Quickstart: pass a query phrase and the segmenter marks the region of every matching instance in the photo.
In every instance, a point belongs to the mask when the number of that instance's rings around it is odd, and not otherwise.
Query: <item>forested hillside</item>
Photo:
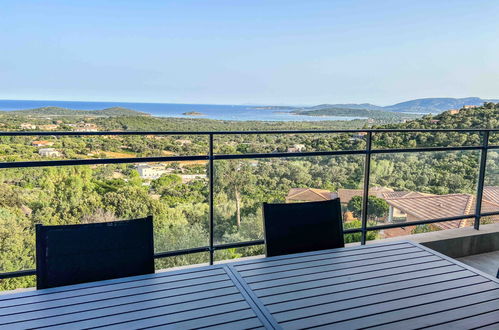
[[[425,116],[420,119],[410,121],[405,123],[392,125],[384,125],[383,128],[427,128],[431,129],[452,128],[458,128],[462,129],[473,128],[495,128],[499,127],[499,103],[488,102],[482,106],[474,108],[461,109],[453,111],[446,111],[438,115],[433,116],[429,115]]]
[[[438,113],[452,109],[459,109],[466,106],[480,106],[488,102],[499,102],[499,100],[487,100],[476,97],[468,97],[464,98],[425,98],[410,100],[386,106],[379,106],[367,103],[357,104],[322,104],[316,106],[301,108],[297,110],[318,110],[335,108],[336,109],[349,109],[372,110],[386,111],[391,112],[414,113],[418,113],[422,114],[429,113]]]
[[[31,109],[27,110],[23,110],[5,111],[9,115],[32,116],[101,116],[108,117],[117,116],[149,116],[149,114],[133,110],[120,107],[116,107],[108,108],[100,110],[75,110],[57,107],[43,107],[41,108]]]
[[[469,97],[465,98],[424,98],[407,101],[384,107],[382,108],[387,111],[407,112],[422,113],[430,113],[428,112],[437,113],[451,109],[459,109],[465,106],[480,106],[484,103],[492,101],[492,102],[496,102],[499,100],[486,100],[476,97]]]
[[[72,224],[135,218],[153,214],[156,252],[203,246],[208,245],[208,194],[207,165],[204,161],[150,163],[153,177],[142,176],[138,164],[0,169],[0,273],[34,268],[34,225],[38,223],[49,224]],[[362,189],[364,155],[350,155],[229,160],[215,160],[215,244],[261,239],[263,235],[261,212],[261,202],[283,202],[291,188],[308,187],[336,191],[342,188]],[[208,138],[202,135],[152,136],[50,136],[0,137],[0,161],[110,158],[182,155],[206,155],[208,151]],[[382,186],[404,191],[415,191],[437,194],[460,193],[475,193],[479,153],[475,151],[386,154],[372,156],[371,173],[371,186]],[[143,116],[91,117],[86,116],[47,118],[2,114],[2,130],[36,130],[44,128],[55,130],[133,130],[142,131],[325,129],[361,127],[366,121],[301,123],[225,122],[211,120],[158,118]],[[361,134],[271,134],[214,136],[216,154],[344,150],[365,149],[365,136]],[[499,104],[488,104],[483,107],[421,118],[402,124],[381,126],[385,128],[443,128],[498,127]],[[373,148],[395,148],[423,146],[474,145],[481,142],[479,134],[455,133],[375,133]],[[207,253],[157,260],[157,268],[207,262]],[[486,185],[499,185],[499,155],[497,151],[489,151]],[[217,260],[261,253],[260,247],[216,251]],[[0,290],[34,285],[34,278],[17,278],[0,281]],[[351,228],[360,226],[360,221],[350,218],[344,227]],[[56,154],[46,155],[40,149],[53,148]],[[349,234],[346,241],[359,241],[358,235]],[[492,134],[491,142],[498,141],[498,134]],[[371,232],[368,239],[376,239],[377,233]]]

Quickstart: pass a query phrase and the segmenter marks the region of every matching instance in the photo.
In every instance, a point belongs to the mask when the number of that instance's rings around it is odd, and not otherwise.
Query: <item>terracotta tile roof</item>
[[[338,191],[337,193],[339,198],[342,203],[349,203],[350,200],[355,196],[362,196],[363,194],[363,190],[359,189],[338,189]]]
[[[485,199],[485,196],[482,201],[482,205],[481,210],[482,213],[494,212],[499,211],[499,203],[495,203],[490,201],[490,200]],[[499,215],[497,216],[498,218],[499,216]]]
[[[417,226],[405,226],[407,227],[402,227],[386,229],[382,230],[383,231],[379,234],[384,238],[389,238],[394,237],[411,235],[413,229]]]
[[[338,189],[338,191],[337,193],[341,203],[345,203],[348,204],[351,199],[355,196],[362,196],[363,194],[363,190],[359,189]]]
[[[341,203],[345,203],[348,204],[352,198],[352,197],[357,196],[363,196],[363,190],[361,189],[338,189],[338,196],[340,199]],[[381,198],[384,198],[382,194],[389,193],[393,193],[394,191],[393,189],[384,187],[373,187],[369,189],[369,195],[374,196]]]
[[[419,197],[392,199],[388,199],[387,203],[405,213],[412,216],[417,220],[443,218],[468,214],[473,213],[472,207],[474,204],[474,196],[467,194],[450,194],[446,195],[438,195]]]
[[[337,198],[337,194],[332,192],[328,190],[311,188],[291,188],[285,200],[290,201],[322,201]]]
[[[470,226],[472,226],[474,222],[474,218],[466,218],[468,219],[457,220],[444,222],[434,223],[429,225],[432,226],[442,230],[451,229],[455,229]]]
[[[427,194],[418,192],[406,191],[393,191],[395,192],[391,192],[383,193],[382,196],[385,200],[392,199],[406,198],[421,197],[428,196],[432,196],[432,194]]]
[[[38,141],[34,141],[33,140],[32,145],[37,146],[48,146],[46,145],[50,146],[54,144],[53,142],[44,140],[36,140]]]
[[[446,195],[435,195],[416,197],[406,197],[406,195],[399,198],[387,199],[388,204],[411,216],[416,220],[421,220],[441,218],[466,215],[470,215],[474,213],[476,205],[476,200],[475,196],[468,194],[448,194]],[[473,224],[473,218],[450,221],[432,224],[432,226],[442,229],[449,229],[465,227]],[[482,213],[491,212],[499,210],[499,204],[494,203],[486,199],[484,191],[484,198],[482,202]],[[499,221],[499,216],[492,216],[492,220]]]
[[[483,199],[496,204],[499,205],[499,186],[485,186],[483,190]]]

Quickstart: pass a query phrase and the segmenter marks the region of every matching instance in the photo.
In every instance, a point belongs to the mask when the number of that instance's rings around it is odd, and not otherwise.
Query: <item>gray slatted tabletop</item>
[[[237,271],[243,282],[264,306],[261,310],[271,315],[282,329],[320,328],[325,329],[355,329],[364,328],[393,329],[409,329],[426,327],[462,329],[484,327],[499,329],[499,281],[472,268],[415,243],[407,242],[388,243],[291,255],[239,262],[229,266]]]
[[[120,329],[150,328],[181,329],[207,328],[220,329],[237,329],[276,328],[291,329],[312,328],[343,329],[371,328],[386,329],[408,329],[425,327],[444,328],[476,328],[499,329],[499,282],[491,277],[417,244],[408,242],[389,243],[249,260],[223,265],[219,265],[148,275],[0,296],[0,328],[13,329],[35,328],[76,329],[102,327]]]
[[[126,329],[156,327],[168,329],[191,329],[195,328],[242,329],[273,328],[248,296],[227,266],[211,266],[178,271],[117,279],[8,295],[0,296],[0,329],[20,329],[48,327],[52,329],[76,329],[105,327],[112,329]]]

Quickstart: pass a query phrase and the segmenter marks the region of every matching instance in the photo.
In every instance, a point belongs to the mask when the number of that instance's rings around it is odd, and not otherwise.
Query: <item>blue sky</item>
[[[383,105],[421,97],[468,97],[499,98],[499,1],[421,0],[414,1],[306,0],[297,1],[263,0],[155,0],[139,1],[102,0],[60,1],[0,0],[0,99],[30,99],[231,104],[304,104],[366,102]]]

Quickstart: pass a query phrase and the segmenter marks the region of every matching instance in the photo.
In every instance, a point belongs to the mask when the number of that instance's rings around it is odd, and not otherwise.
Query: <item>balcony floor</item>
[[[468,265],[481,271],[491,275],[496,276],[499,268],[499,251],[494,251],[492,252],[484,253],[480,254],[472,255],[460,258],[455,258],[458,260]]]

